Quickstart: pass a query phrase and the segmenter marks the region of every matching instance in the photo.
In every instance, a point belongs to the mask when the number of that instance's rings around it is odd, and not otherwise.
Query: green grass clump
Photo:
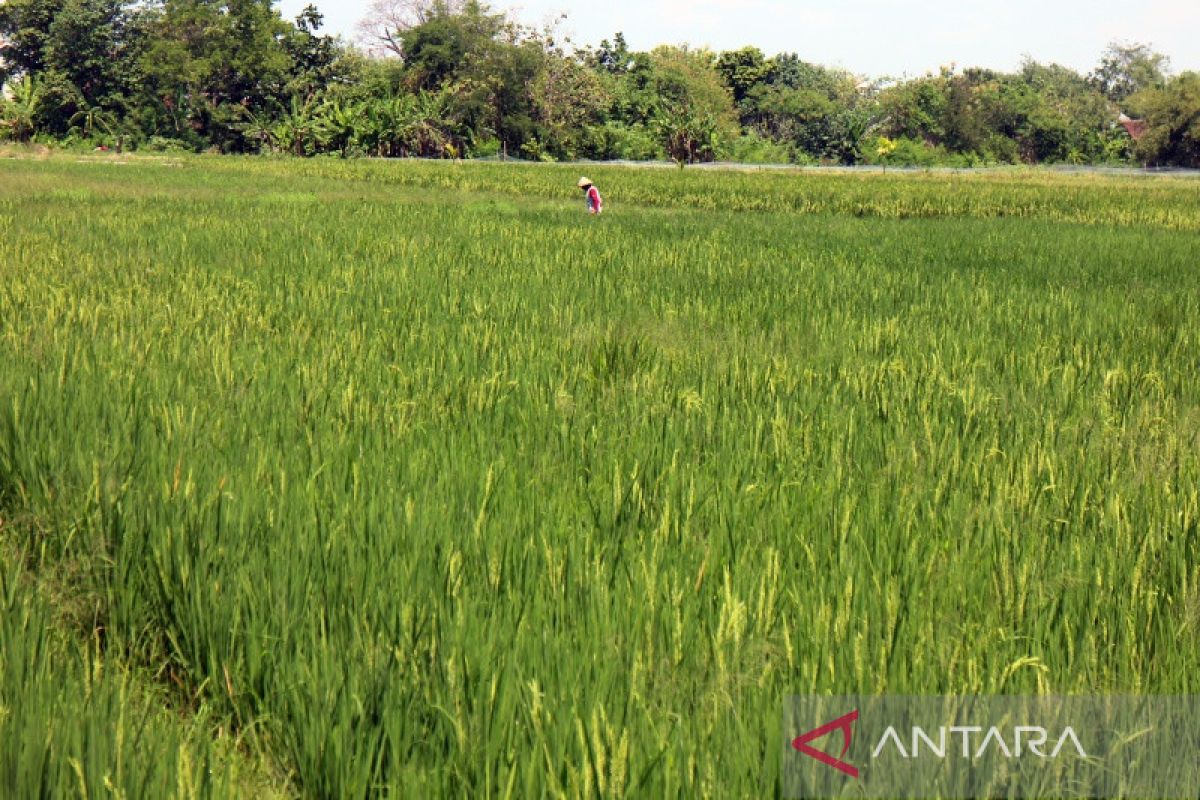
[[[6,798],[68,797],[185,798],[230,797],[255,784],[239,781],[228,748],[219,746],[198,717],[190,721],[172,713],[164,703],[163,692],[153,690],[153,682],[119,669],[101,657],[99,639],[83,640],[62,629],[59,613],[40,596],[47,586],[34,582],[14,555],[0,562],[0,691],[0,795]]]
[[[4,529],[41,571],[73,568],[104,632],[105,658],[148,667],[310,796],[749,796],[776,792],[780,704],[791,693],[1190,692],[1200,671],[1200,379],[1198,373],[1200,183],[1190,180],[1012,174],[876,176],[596,169],[607,214],[587,219],[570,170],[550,167],[188,159],[172,161],[0,163],[0,509],[36,522]],[[119,702],[96,717],[116,724]],[[17,734],[0,728],[0,754]]]

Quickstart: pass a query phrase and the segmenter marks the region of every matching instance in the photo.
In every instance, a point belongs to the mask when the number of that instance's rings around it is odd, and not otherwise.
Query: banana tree
[[[256,115],[248,109],[243,109],[243,114],[247,121],[237,123],[234,127],[249,141],[258,142],[261,149],[270,152],[276,152],[278,148],[278,143],[275,136],[276,126],[271,124],[264,115]]]
[[[415,156],[433,158],[450,156],[459,152],[454,146],[454,136],[451,131],[453,123],[448,119],[448,105],[445,95],[420,91],[417,95],[403,95],[368,102],[361,110],[359,143],[366,152],[382,157],[402,157]]]
[[[119,120],[114,114],[95,107],[87,107],[71,117],[70,124],[80,129],[85,136],[91,138],[99,131],[113,139],[118,153],[123,149],[125,134]]]
[[[685,105],[672,107],[662,106],[653,120],[653,124],[668,155],[681,169],[687,164],[714,160],[720,147],[720,136],[716,120],[709,114],[697,114]]]
[[[338,101],[327,101],[318,108],[315,117],[313,130],[320,149],[327,152],[336,151],[343,156],[349,155],[356,143],[362,116],[358,104],[344,104]]]
[[[36,121],[41,101],[41,87],[33,78],[27,75],[19,81],[10,84],[10,99],[0,101],[0,129],[7,137],[20,142],[28,141],[36,131]]]
[[[269,129],[265,140],[273,150],[280,150],[299,156],[308,155],[315,144],[314,130],[316,125],[311,102],[303,102],[294,97],[291,103],[290,111]]]

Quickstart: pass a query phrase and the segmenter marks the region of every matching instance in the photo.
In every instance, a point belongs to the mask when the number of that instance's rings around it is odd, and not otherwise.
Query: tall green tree
[[[132,13],[120,0],[10,0],[0,5],[0,59],[8,73],[33,75],[56,87],[59,94],[78,94],[86,107],[118,108],[136,78],[135,61],[140,40],[135,25],[131,25]]]
[[[46,69],[46,52],[50,37],[50,29],[66,0],[5,0],[0,6],[0,60],[7,75],[36,74]]]
[[[928,75],[899,83],[884,90],[879,99],[885,132],[889,137],[903,137],[935,145],[943,143],[946,139],[945,124],[949,101],[948,81],[946,75]]]
[[[88,106],[114,107],[133,78],[131,59],[138,44],[127,35],[126,14],[120,0],[66,0],[49,27],[43,56],[45,69],[58,72],[77,88]]]
[[[738,50],[722,52],[716,59],[715,68],[732,95],[735,103],[742,104],[756,86],[767,83],[774,68],[758,47],[745,47]]]
[[[1137,154],[1148,164],[1200,168],[1200,72],[1186,72],[1174,78],[1161,88],[1146,89],[1129,98],[1130,105],[1143,116],[1147,125],[1145,134],[1137,144]]]
[[[539,129],[539,143],[546,153],[555,157],[573,159],[587,154],[589,127],[598,122],[611,101],[609,89],[600,77],[584,63],[569,56],[551,38],[542,38],[544,59],[529,88],[534,111],[534,117]]]
[[[653,124],[659,131],[668,154],[679,164],[715,160],[725,145],[738,134],[738,122],[732,95],[716,68],[716,58],[710,51],[664,46],[651,51],[649,64],[656,101],[652,107]]]
[[[611,42],[607,39],[602,40],[597,48],[593,51],[585,51],[583,57],[584,63],[596,70],[614,75],[621,75],[627,73],[633,63],[634,54],[630,50],[623,32],[617,32]]]
[[[306,99],[326,90],[336,81],[348,79],[352,66],[342,61],[343,54],[335,39],[318,33],[323,26],[324,18],[315,5],[308,4],[295,19],[295,27],[284,40],[284,48],[291,61],[287,94],[300,96]]]
[[[1170,61],[1165,55],[1155,52],[1146,44],[1124,44],[1113,41],[1102,54],[1100,63],[1088,78],[1106,97],[1119,104],[1129,97],[1141,91],[1165,87]]]
[[[741,104],[743,123],[764,137],[786,143],[807,156],[842,161],[854,159],[859,140],[873,119],[872,100],[858,91],[858,78],[845,71],[826,68],[805,61],[795,54],[783,54],[770,60],[766,80],[753,86]]]
[[[146,100],[160,108],[172,129],[169,134],[211,143],[225,150],[244,150],[247,145],[239,129],[247,116],[271,112],[284,106],[292,60],[285,46],[290,29],[273,8],[270,0],[166,0],[160,6],[147,10],[146,29],[150,40],[139,63]]]
[[[496,46],[507,25],[505,16],[478,2],[468,2],[460,10],[449,6],[434,5],[429,11],[424,21],[405,30],[398,35],[399,52],[404,60],[410,86],[416,89],[435,89],[450,81],[465,77],[468,72],[478,73],[480,67],[494,58]]]

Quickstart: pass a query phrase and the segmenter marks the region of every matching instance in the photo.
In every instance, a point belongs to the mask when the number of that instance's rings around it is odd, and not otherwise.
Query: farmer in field
[[[603,202],[598,190],[592,182],[587,177],[581,177],[578,183],[578,187],[584,191],[586,197],[588,212],[595,215],[601,214],[603,209]]]

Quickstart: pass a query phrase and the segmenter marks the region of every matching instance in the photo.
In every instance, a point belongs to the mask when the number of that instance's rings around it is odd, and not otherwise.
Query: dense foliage
[[[1196,269],[1200,179],[1019,172],[889,175],[594,167],[612,202],[603,218],[586,217],[571,166],[174,156],[0,160],[0,797],[264,797],[257,780],[300,797],[776,797],[781,704],[788,693],[1191,694],[1200,673],[1200,292]]]
[[[682,163],[708,161],[947,164],[1018,163],[1144,163],[1194,165],[1200,162],[1195,74],[1167,78],[1167,59],[1143,46],[1111,46],[1092,75],[1030,62],[1013,75],[984,69],[950,70],[907,81],[869,81],[786,54],[769,58],[754,47],[720,53],[674,46],[632,53],[620,34],[596,47],[575,49],[549,29],[524,27],[476,0],[377,0],[364,24],[391,58],[372,57],[320,33],[322,15],[311,5],[290,25],[266,0],[7,0],[0,8],[0,74],[10,82],[0,104],[0,135],[140,148],[356,155],[446,157],[499,155],[530,159],[672,159]],[[1137,146],[1116,119],[1125,110],[1144,110],[1150,133]]]

